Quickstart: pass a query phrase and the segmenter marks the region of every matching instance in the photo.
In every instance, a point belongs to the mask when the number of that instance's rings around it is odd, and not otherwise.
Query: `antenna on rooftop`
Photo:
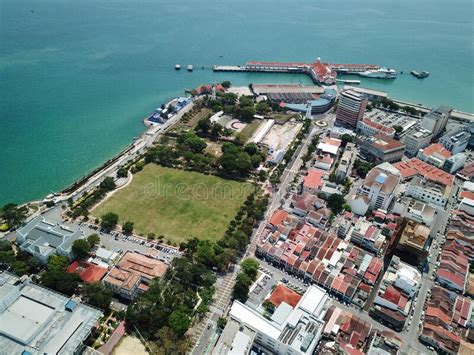
[[[212,101],[216,100],[216,87],[215,82],[212,82],[212,89],[211,100],[214,100]]]

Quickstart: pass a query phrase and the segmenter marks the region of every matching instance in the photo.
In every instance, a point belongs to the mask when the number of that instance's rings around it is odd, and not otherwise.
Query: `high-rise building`
[[[421,124],[421,127],[429,131],[433,134],[433,138],[436,138],[442,131],[445,128],[453,108],[442,106],[440,108],[434,109],[423,117]]]
[[[336,113],[336,119],[335,123],[338,125],[350,128],[356,128],[358,121],[362,119],[367,105],[367,99],[363,95],[356,92],[352,90],[345,90],[340,93],[339,101]]]

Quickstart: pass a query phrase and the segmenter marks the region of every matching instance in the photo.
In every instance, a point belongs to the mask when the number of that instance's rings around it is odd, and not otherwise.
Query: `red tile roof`
[[[274,226],[276,226],[282,224],[283,222],[289,214],[287,211],[280,209],[279,209],[275,211],[272,216],[269,220],[269,224],[271,224]]]
[[[429,180],[440,183],[444,185],[450,186],[452,185],[454,176],[425,162],[424,162],[417,158],[413,158],[407,161],[403,161],[393,164],[394,167],[399,170],[401,175],[404,179],[412,177],[416,175],[420,175],[424,177]]]
[[[324,176],[325,172],[317,169],[311,169],[308,171],[308,175],[306,175],[303,179],[303,186],[309,188],[313,189],[316,188],[321,188],[323,184],[322,177]]]
[[[365,124],[370,127],[374,128],[374,129],[386,134],[390,135],[394,135],[395,133],[395,129],[391,127],[385,126],[384,126],[369,119],[365,118],[361,121]]]
[[[429,157],[435,153],[444,157],[444,158],[448,158],[452,155],[450,151],[445,148],[442,144],[438,143],[435,143],[423,149],[422,150],[422,154],[427,157]]]
[[[108,269],[89,262],[81,261],[75,261],[69,265],[67,269],[67,273],[77,273],[81,279],[83,281],[87,283],[92,283],[100,281],[104,277],[108,271]]]
[[[302,296],[282,284],[279,284],[272,293],[268,300],[277,307],[283,302],[284,302],[294,307],[297,305]]]

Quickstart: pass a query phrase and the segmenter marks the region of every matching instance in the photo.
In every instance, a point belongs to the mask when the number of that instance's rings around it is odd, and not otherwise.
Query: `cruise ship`
[[[386,68],[381,68],[373,70],[369,70],[359,73],[360,76],[365,77],[371,78],[390,79],[394,79],[397,77],[397,73],[394,69]]]

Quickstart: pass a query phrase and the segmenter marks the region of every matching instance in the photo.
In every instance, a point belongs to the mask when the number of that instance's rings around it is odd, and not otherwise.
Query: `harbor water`
[[[204,83],[229,80],[236,85],[270,82],[311,83],[308,77],[276,74],[216,73],[201,66],[242,64],[249,60],[313,62],[319,56],[324,61],[338,63],[373,63],[405,71],[397,79],[386,81],[353,77],[344,78],[361,80],[361,86],[389,91],[391,97],[432,106],[443,104],[465,111],[474,112],[473,76],[474,48],[472,0],[400,0],[395,2],[372,0],[349,1],[339,0],[294,0],[290,1],[250,0],[41,0],[0,0],[0,146],[2,166],[0,170],[0,204],[41,198],[52,191],[58,191],[80,178],[118,152],[143,131],[142,118],[166,100],[184,94],[183,90]],[[429,78],[419,80],[409,74],[411,70],[430,71]],[[187,64],[194,64],[194,72],[186,71]],[[181,63],[181,71],[173,70],[176,63]]]

